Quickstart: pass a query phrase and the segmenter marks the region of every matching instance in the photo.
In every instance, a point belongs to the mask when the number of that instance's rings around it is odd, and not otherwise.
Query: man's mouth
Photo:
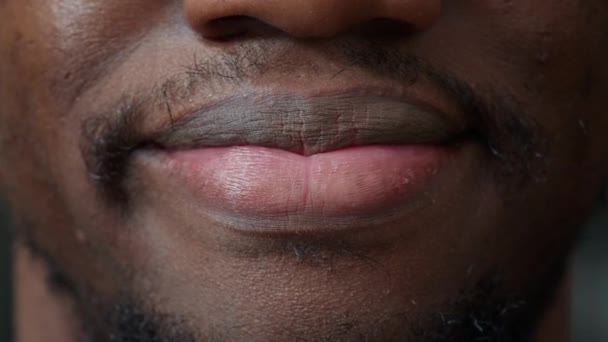
[[[327,230],[330,222],[355,220],[384,215],[399,208],[424,191],[469,137],[470,127],[464,116],[446,112],[422,102],[371,89],[345,92],[330,92],[320,95],[309,96],[288,94],[254,93],[236,96],[188,116],[173,125],[135,155],[139,160],[175,179],[177,184],[208,211],[208,215],[224,218],[229,217],[231,222],[254,222],[270,231],[289,233],[293,230]],[[316,222],[316,224],[291,224],[287,222]]]
[[[122,89],[105,90],[113,96],[100,105],[99,112],[85,114],[81,149],[89,177],[105,204],[129,216],[147,205],[169,214],[229,221],[225,226],[248,226],[318,230],[332,223],[339,227],[368,226],[369,222],[392,215],[400,220],[420,217],[434,211],[411,209],[432,204],[449,205],[486,180],[502,186],[526,182],[544,169],[539,163],[546,146],[539,125],[524,114],[512,95],[494,92],[492,86],[476,85],[406,52],[355,40],[337,44],[247,45],[226,58],[216,55],[196,61],[182,73],[166,72],[151,84],[138,84]]]

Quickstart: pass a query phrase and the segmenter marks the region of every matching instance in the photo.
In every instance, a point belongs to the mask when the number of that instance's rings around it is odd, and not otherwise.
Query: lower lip
[[[254,220],[294,218],[312,219],[358,217],[372,215],[401,206],[431,183],[438,173],[450,153],[450,149],[445,147],[416,145],[396,146],[372,146],[355,147],[309,156],[304,156],[277,149],[253,146],[215,147],[192,150],[168,152],[168,156],[178,175],[184,179],[189,189],[209,207],[227,215]]]

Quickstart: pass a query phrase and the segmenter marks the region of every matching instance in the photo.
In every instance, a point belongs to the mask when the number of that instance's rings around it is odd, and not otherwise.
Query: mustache
[[[184,67],[184,71],[168,79],[148,92],[142,91],[126,95],[105,110],[87,115],[82,124],[81,152],[89,177],[107,201],[128,208],[129,198],[126,182],[129,178],[129,162],[136,151],[152,144],[160,143],[168,147],[213,145],[213,138],[231,130],[233,136],[223,139],[236,143],[275,143],[280,137],[257,134],[256,122],[269,122],[263,110],[254,110],[256,103],[232,104],[229,96],[222,103],[223,109],[236,105],[235,111],[244,111],[247,116],[219,115],[213,106],[191,116],[174,117],[173,105],[188,101],[198,94],[222,85],[238,86],[270,72],[288,77],[303,68],[298,62],[286,57],[290,48],[274,43],[244,43],[230,53],[199,59],[195,55],[191,64]],[[546,166],[543,161],[548,149],[548,144],[541,127],[532,117],[524,112],[513,95],[491,89],[484,92],[444,70],[402,49],[364,40],[341,40],[328,47],[318,49],[319,56],[340,62],[340,72],[355,69],[373,77],[389,79],[411,87],[423,79],[456,101],[472,127],[471,135],[481,144],[495,174],[506,187],[521,186],[531,181],[544,178]],[[270,100],[285,108],[285,116],[271,119],[278,125],[298,125],[295,113],[288,106],[303,99],[278,96]],[[164,107],[168,120],[151,131],[143,126],[154,107]],[[342,102],[328,94],[317,99],[325,106],[339,107]],[[421,142],[425,140],[424,124],[419,132],[409,132]],[[319,129],[320,139],[330,137],[335,131]],[[317,127],[323,127],[323,116],[320,111]],[[374,130],[373,120],[367,128]],[[312,70],[322,75],[326,71]],[[398,119],[378,117],[378,120]],[[245,105],[253,105],[249,110]],[[250,128],[245,130],[236,127]]]

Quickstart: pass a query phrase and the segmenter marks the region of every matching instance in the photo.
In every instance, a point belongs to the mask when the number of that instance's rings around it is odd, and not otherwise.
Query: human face
[[[462,1],[416,0],[184,0],[5,0],[0,2],[0,140],[0,185],[13,210],[19,237],[51,261],[77,303],[85,334],[98,341],[217,340],[476,340],[522,340],[530,332],[559,276],[578,229],[590,209],[607,171],[607,159],[608,3],[602,0]]]

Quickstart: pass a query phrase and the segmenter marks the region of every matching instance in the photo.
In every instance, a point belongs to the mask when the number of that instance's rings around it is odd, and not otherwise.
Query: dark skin
[[[0,0],[0,189],[13,210],[20,273],[18,280],[27,295],[42,272],[26,261],[28,252],[45,263],[56,281],[44,291],[48,304],[17,302],[23,312],[49,313],[67,326],[58,341],[75,340],[87,336],[95,341],[234,340],[386,340],[443,341],[461,340],[520,341],[533,336],[551,303],[558,301],[552,291],[565,281],[562,271],[582,223],[589,214],[608,175],[608,102],[608,3],[602,0],[464,1],[396,0],[322,1],[192,0]],[[198,133],[169,130],[172,124],[213,103],[229,101],[238,117],[250,106],[233,99],[242,95],[280,92],[309,99],[320,108],[331,105],[332,98],[317,99],[328,90],[353,86],[392,88],[463,119],[463,134],[448,146],[461,146],[450,157],[432,185],[390,214],[343,218],[280,216],[270,223],[260,214],[241,222],[200,199],[154,153]],[[314,125],[304,118],[302,144],[291,152],[308,152],[307,134],[323,131],[326,121]],[[286,123],[270,121],[276,135],[285,134]],[[40,326],[33,315],[21,315],[25,326]],[[288,115],[291,99],[274,115]],[[22,341],[36,341],[36,337],[21,332]],[[271,225],[287,234],[264,230]],[[255,232],[242,233],[248,223]],[[54,314],[58,302],[62,313]]]

